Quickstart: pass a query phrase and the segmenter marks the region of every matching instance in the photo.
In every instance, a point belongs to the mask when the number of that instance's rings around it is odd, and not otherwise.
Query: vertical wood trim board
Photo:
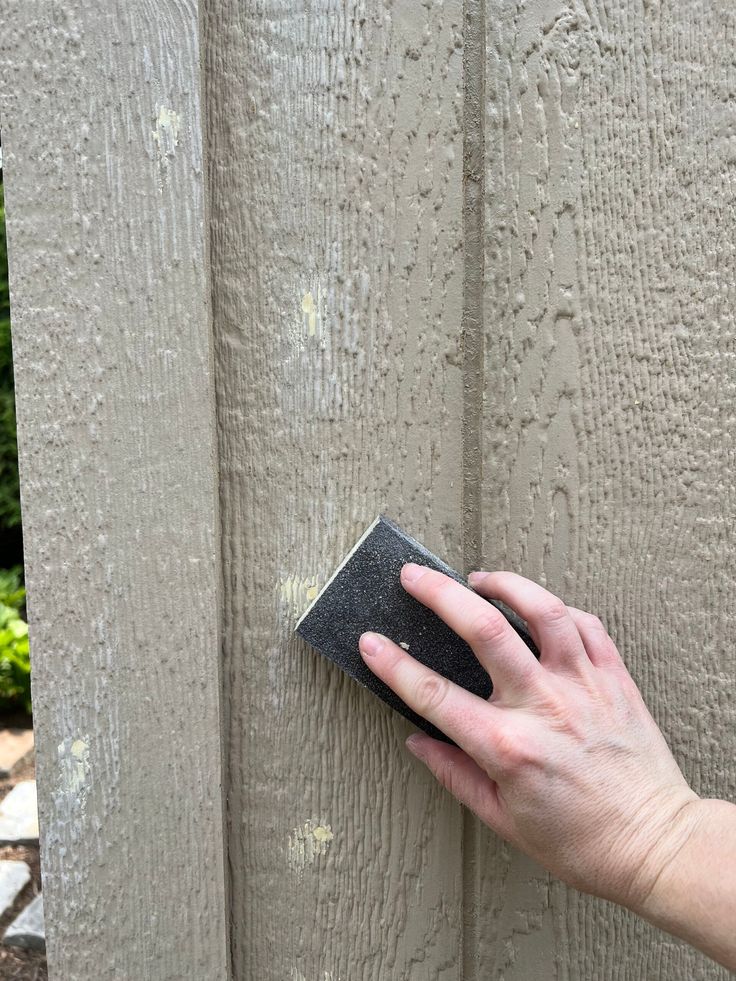
[[[31,633],[44,892],[50,977],[58,981],[224,979],[228,976],[222,823],[219,680],[217,516],[215,418],[205,250],[198,5],[194,0],[131,0],[119,4],[10,0],[4,10],[0,71],[24,524]]]
[[[461,976],[462,895],[460,809],[412,760],[402,745],[410,727],[291,635],[296,618],[379,510],[385,510],[455,563],[462,563],[462,118],[462,3],[366,5],[358,0],[314,5],[226,1],[210,7],[207,31],[212,253],[223,524],[225,671],[230,695],[228,741],[229,829],[234,973],[241,981],[373,981],[377,978],[452,981]]]

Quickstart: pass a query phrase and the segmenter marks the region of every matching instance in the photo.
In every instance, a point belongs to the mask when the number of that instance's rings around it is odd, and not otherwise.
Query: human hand
[[[659,878],[691,834],[697,795],[689,788],[609,635],[596,617],[568,606],[542,587],[509,572],[475,573],[469,578],[475,592],[434,570],[411,564],[403,566],[401,580],[405,590],[436,613],[468,643],[493,680],[493,693],[488,701],[469,693],[418,662],[396,644],[379,634],[362,634],[359,645],[366,665],[411,707],[458,743],[454,747],[421,733],[410,736],[406,745],[453,795],[500,835],[574,887],[641,910]],[[503,601],[525,620],[541,655],[538,662],[504,616],[482,596]]]

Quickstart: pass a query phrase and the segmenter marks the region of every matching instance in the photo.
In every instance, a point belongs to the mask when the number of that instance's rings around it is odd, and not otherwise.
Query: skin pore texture
[[[455,740],[455,747],[420,733],[408,737],[407,746],[449,791],[497,833],[573,887],[623,905],[663,929],[691,943],[728,968],[736,970],[736,804],[698,797],[686,782],[611,638],[597,617],[568,606],[541,586],[510,572],[472,573],[469,589],[435,570],[407,563],[402,569],[401,584],[467,641],[493,681],[493,694],[486,702],[425,667],[384,636],[368,632],[359,639],[364,662],[412,708]],[[538,662],[498,610],[481,597],[503,601],[525,619],[541,654]]]

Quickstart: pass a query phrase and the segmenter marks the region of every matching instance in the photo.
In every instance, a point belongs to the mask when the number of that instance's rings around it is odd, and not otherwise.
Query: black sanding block
[[[298,621],[295,630],[311,645],[421,729],[434,737],[449,741],[448,737],[413,711],[364,664],[358,648],[359,636],[367,630],[385,635],[404,648],[415,658],[469,691],[487,699],[492,690],[491,681],[469,646],[433,612],[405,591],[400,581],[401,567],[409,561],[440,571],[466,586],[466,579],[382,514],[369,527]],[[501,611],[537,657],[538,652],[521,619],[500,603],[489,601]]]

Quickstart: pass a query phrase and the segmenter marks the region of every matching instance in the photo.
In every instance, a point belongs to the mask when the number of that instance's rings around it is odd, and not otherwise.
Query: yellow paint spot
[[[325,854],[334,838],[333,831],[329,825],[308,820],[301,826],[294,829],[289,836],[287,846],[287,860],[290,867],[300,875],[308,865],[314,864],[318,857]]]
[[[309,336],[315,336],[316,332],[317,314],[317,310],[311,290],[303,295],[301,306],[303,312],[306,316]]]
[[[325,826],[319,825],[313,829],[312,833],[315,839],[319,842],[328,842],[333,841],[334,835],[329,826]]]
[[[153,132],[153,138],[162,156],[173,156],[175,147],[179,145],[180,118],[177,112],[162,105],[156,119],[156,128]]]
[[[322,333],[325,320],[325,309],[327,297],[327,292],[320,280],[313,280],[309,289],[301,296],[302,331],[306,330],[308,337],[315,337]]]
[[[301,614],[308,604],[315,599],[319,591],[319,587],[317,583],[310,579],[301,578],[297,576],[291,576],[282,580],[279,588],[282,599],[290,608],[293,613]]]
[[[89,755],[89,748],[86,739],[80,738],[66,739],[58,746],[59,767],[60,765],[59,786],[61,794],[75,800],[81,805],[85,804],[88,788],[88,778],[90,766]]]

